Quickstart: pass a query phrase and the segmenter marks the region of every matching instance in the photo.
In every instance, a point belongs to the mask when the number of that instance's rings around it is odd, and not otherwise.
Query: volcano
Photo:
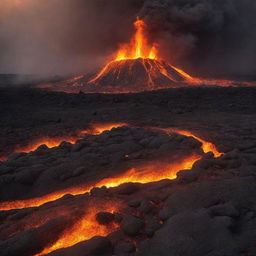
[[[115,61],[111,62],[104,67],[96,77],[89,81],[89,85],[90,84],[101,87],[101,88],[108,87],[115,87],[134,90],[139,89],[156,89],[160,87],[165,87],[169,85],[175,86],[179,83],[184,82],[188,82],[193,78],[183,72],[181,72],[176,68],[172,66],[164,61],[151,59],[147,58],[139,58],[137,59],[127,59]]]
[[[88,85],[104,88],[113,87],[126,90],[147,90],[165,87],[175,87],[182,83],[190,83],[195,82],[195,78],[192,77],[185,72],[171,65],[158,57],[158,44],[149,45],[145,31],[146,25],[144,21],[138,18],[134,24],[136,31],[134,36],[129,44],[121,45],[117,53],[115,60],[108,62],[96,76],[88,81]]]
[[[112,92],[116,93],[121,92],[136,92],[166,88],[172,88],[191,85],[198,84],[200,80],[191,76],[184,71],[172,65],[162,58],[159,57],[159,45],[155,43],[150,44],[148,39],[146,23],[138,17],[134,24],[135,29],[135,33],[130,42],[129,43],[120,45],[118,50],[114,57],[99,71],[93,76],[83,75],[72,78],[57,84],[60,90],[68,91],[71,89],[77,89],[88,92]]]

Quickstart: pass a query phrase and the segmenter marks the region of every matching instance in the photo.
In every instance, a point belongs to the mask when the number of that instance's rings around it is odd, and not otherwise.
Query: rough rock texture
[[[80,184],[89,188],[105,177],[113,177],[121,174],[132,168],[144,168],[158,161],[160,165],[164,162],[171,164],[193,154],[201,154],[201,143],[192,138],[174,134],[170,136],[162,132],[138,128],[120,127],[104,133],[100,135],[88,135],[83,139],[79,140],[75,145],[68,143],[63,143],[58,147],[49,149],[43,145],[35,151],[28,154],[16,154],[11,156],[9,160],[0,164],[0,200],[22,199],[43,195],[51,192],[74,187]],[[123,193],[129,193],[123,187]],[[129,191],[129,186],[125,188]]]
[[[185,154],[190,155],[192,151],[201,154],[202,159],[194,164],[191,170],[183,170],[178,173],[176,180],[163,180],[158,182],[142,184],[130,183],[111,188],[94,188],[88,193],[77,196],[66,195],[60,199],[37,207],[6,211],[0,211],[0,255],[9,256],[32,256],[54,243],[64,234],[72,234],[73,227],[82,227],[81,219],[93,224],[92,228],[81,232],[86,237],[76,244],[71,244],[69,248],[52,251],[49,255],[71,255],[170,256],[256,256],[255,238],[256,234],[256,150],[256,129],[255,102],[256,92],[254,88],[189,88],[175,90],[146,93],[135,95],[71,95],[32,90],[2,90],[0,94],[1,121],[0,126],[0,142],[1,152],[11,153],[18,143],[25,144],[38,136],[69,135],[80,129],[85,129],[93,121],[124,122],[143,127],[174,127],[192,132],[201,138],[213,142],[224,155],[215,159],[211,153],[203,154],[201,150],[201,144],[193,138],[177,135],[168,136],[162,132],[135,128],[118,128],[98,136],[88,136],[75,145],[64,143],[58,148],[50,149],[43,147],[32,153],[11,155],[9,161],[0,163],[1,191],[1,200],[27,198],[32,198],[41,193],[44,194],[59,188],[64,188],[76,184],[96,182],[100,179],[122,173],[135,164],[139,166],[157,161],[168,163],[178,159]],[[128,158],[122,154],[129,154]]]

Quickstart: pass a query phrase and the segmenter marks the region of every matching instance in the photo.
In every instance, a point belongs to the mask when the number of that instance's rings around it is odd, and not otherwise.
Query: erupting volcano
[[[170,86],[174,87],[179,83],[183,82],[188,83],[192,83],[196,81],[195,79],[183,71],[171,65],[158,57],[158,45],[156,44],[150,45],[147,39],[145,30],[146,26],[145,22],[138,18],[134,24],[136,30],[135,34],[130,43],[121,45],[116,55],[115,59],[106,64],[100,72],[87,83],[96,86],[103,87],[117,87],[121,90],[135,91],[148,89],[149,90]]]
[[[58,90],[67,92],[79,89],[85,92],[112,92],[117,93],[122,92],[126,93],[133,92],[137,92],[167,88],[173,88],[192,85],[199,84],[201,80],[191,76],[179,68],[172,65],[159,56],[159,45],[156,43],[150,43],[147,37],[147,24],[141,19],[138,18],[134,23],[135,33],[130,42],[126,44],[122,44],[112,58],[98,73],[93,76],[89,75],[80,75],[58,83],[54,86],[50,84],[39,85],[40,88],[50,88],[54,90]]]
[[[167,88],[173,88],[193,86],[208,86],[235,87],[243,85],[246,86],[255,86],[255,82],[243,82],[218,79],[210,79],[194,77],[190,75],[181,69],[171,64],[167,61],[159,53],[160,51],[159,44],[149,42],[147,30],[147,25],[142,19],[138,18],[134,23],[134,35],[129,43],[121,44],[116,52],[105,66],[94,75],[89,74],[76,76],[66,80],[54,83],[36,85],[36,87],[53,90],[53,91],[78,92],[121,93],[132,93],[162,89]]]

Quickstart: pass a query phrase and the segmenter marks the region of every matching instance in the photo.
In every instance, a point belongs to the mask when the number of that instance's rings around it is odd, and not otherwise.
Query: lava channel
[[[45,137],[34,140],[27,145],[21,146],[16,146],[13,153],[29,153],[37,150],[40,146],[45,145],[49,148],[52,148],[57,147],[61,145],[61,143],[66,142],[73,144],[75,144],[78,140],[83,139],[86,134],[97,135],[98,135],[106,131],[113,130],[111,129],[116,128],[127,125],[124,123],[110,123],[106,124],[96,123],[92,123],[89,127],[89,128],[85,130],[81,130],[75,133],[75,135],[66,136],[62,137]],[[7,161],[9,156],[2,156],[1,158],[0,156],[0,161]]]
[[[191,169],[195,162],[196,162],[203,157],[199,155],[195,155],[184,158],[181,162],[175,163],[165,166],[161,166],[162,172],[159,172],[159,166],[146,166],[143,171],[138,171],[136,167],[131,169],[124,173],[118,176],[114,177],[107,178],[95,183],[94,185],[86,186],[80,186],[48,194],[41,197],[33,198],[25,200],[8,201],[0,203],[0,210],[5,210],[20,209],[32,207],[37,207],[49,202],[55,201],[61,198],[67,194],[74,195],[74,196],[83,194],[88,192],[95,187],[100,187],[105,186],[109,188],[118,186],[124,183],[134,182],[141,183],[155,182],[164,179],[175,179],[178,171],[185,169]],[[169,128],[165,128],[151,127],[150,129],[160,130],[169,134],[173,133],[177,133],[186,136],[193,137],[202,143],[202,149],[204,153],[213,152],[214,156],[218,157],[222,155],[217,149],[214,143],[208,142],[189,132],[176,129]],[[81,132],[84,133],[99,134],[104,131],[123,126],[128,124],[121,123],[109,124],[96,124],[98,123],[92,125],[89,129]]]
[[[89,207],[88,212],[82,217],[70,228],[64,231],[59,238],[41,252],[34,256],[40,256],[48,254],[59,249],[67,248],[79,243],[90,239],[96,236],[106,236],[112,232],[118,229],[119,225],[114,222],[107,225],[102,225],[97,222],[96,218],[96,214],[102,211],[112,213],[118,212],[116,211],[121,208],[121,203],[113,202],[108,203],[104,203],[100,205],[99,204]]]

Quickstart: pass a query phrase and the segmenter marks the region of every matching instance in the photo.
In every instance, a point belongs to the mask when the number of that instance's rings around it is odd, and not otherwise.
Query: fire
[[[148,166],[141,169],[143,170],[132,169],[121,175],[117,177],[103,179],[103,180],[95,184],[95,187],[100,187],[105,186],[108,188],[116,187],[122,184],[131,182],[136,183],[140,183],[144,184],[146,183],[153,182],[165,179],[175,179],[178,171],[185,169],[191,169],[195,162],[202,158],[202,156],[190,156],[179,162],[178,163],[152,166]],[[117,229],[118,225],[114,223],[109,226],[105,226],[99,225],[95,219],[95,215],[99,212],[104,211],[98,207],[92,207],[87,214],[78,221],[70,230],[66,230],[64,234],[52,245],[48,248],[44,249],[41,253],[37,254],[36,256],[44,255],[61,248],[65,248],[69,247],[78,243],[89,239],[95,236],[105,236]],[[103,210],[105,211],[110,212],[116,212],[121,207],[114,204],[112,204]],[[158,170],[161,169],[161,172]]]
[[[200,83],[200,80],[191,76],[182,70],[167,63],[158,56],[158,49],[159,47],[157,43],[150,44],[147,35],[146,30],[147,26],[145,22],[141,19],[137,18],[134,24],[135,29],[135,33],[130,42],[129,43],[120,45],[120,46],[114,59],[107,63],[98,73],[95,77],[88,81],[89,85],[91,83],[99,85],[101,79],[106,83],[108,83],[108,77],[110,76],[115,77],[117,85],[121,82],[122,84],[122,78],[124,75],[124,71],[127,76],[133,77],[133,69],[137,59],[137,64],[141,63],[140,64],[148,78],[147,84],[149,88],[154,88],[154,84],[158,86],[158,88],[165,87],[161,83],[161,81],[165,80],[169,81],[170,84],[179,82],[184,81],[188,83],[196,84]],[[110,80],[110,84],[106,84],[107,86],[112,85]]]
[[[130,43],[128,44],[121,45],[120,49],[118,51],[117,55],[115,59],[117,61],[129,59],[136,59],[140,58],[147,59],[156,59],[157,57],[157,49],[156,45],[150,46],[148,45],[148,41],[146,37],[145,31],[146,25],[144,21],[138,18],[134,24],[136,31],[136,32]]]
[[[106,226],[105,225],[101,225],[96,221],[95,216],[97,213],[102,211],[107,212],[113,213],[120,209],[120,205],[114,202],[111,203],[101,205],[97,205],[89,207],[88,212],[80,219],[69,229],[64,232],[60,237],[60,238],[47,248],[46,248],[41,252],[34,256],[39,256],[48,254],[53,251],[63,248],[66,248],[74,245],[80,242],[88,240],[96,236],[105,236],[114,231],[119,227],[116,223],[112,223]]]

